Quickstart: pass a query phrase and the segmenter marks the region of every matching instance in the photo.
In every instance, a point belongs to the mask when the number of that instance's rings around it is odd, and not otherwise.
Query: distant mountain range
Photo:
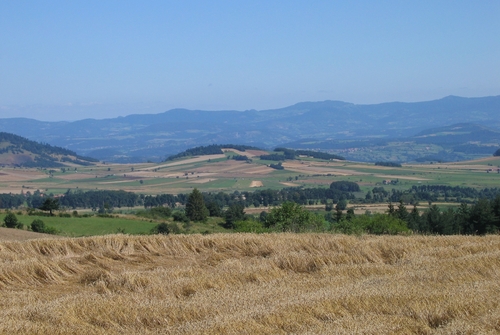
[[[269,149],[283,145],[299,148],[333,151],[354,148],[359,144],[366,145],[410,138],[415,144],[434,143],[438,141],[453,141],[455,146],[466,145],[471,141],[480,146],[499,146],[497,133],[500,128],[500,96],[469,98],[450,96],[439,100],[410,103],[395,102],[369,105],[359,105],[338,101],[304,102],[280,109],[257,111],[207,111],[176,109],[157,114],[132,115],[104,120],[89,119],[71,122],[45,122],[23,118],[0,119],[0,130],[24,136],[30,139],[70,149],[81,155],[94,157],[102,160],[120,162],[158,161],[194,146],[225,143],[244,144]],[[473,131],[439,131],[440,127],[447,127],[459,123],[466,127],[488,127]],[[490,132],[493,137],[486,139],[485,132]],[[430,132],[436,132],[435,136],[431,136]],[[369,156],[362,160],[372,160]],[[400,160],[407,159],[401,155]]]

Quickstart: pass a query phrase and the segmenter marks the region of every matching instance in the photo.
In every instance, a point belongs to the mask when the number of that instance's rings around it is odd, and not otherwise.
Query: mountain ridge
[[[0,131],[12,132],[36,141],[44,142],[70,149],[84,156],[91,156],[95,153],[116,152],[113,156],[95,156],[101,160],[121,162],[136,162],[150,160],[158,161],[194,146],[224,143],[246,144],[266,148],[272,148],[283,144],[310,138],[320,141],[335,140],[347,140],[377,138],[397,138],[408,137],[426,129],[442,127],[461,122],[478,124],[500,129],[500,96],[469,98],[449,96],[441,99],[418,102],[388,102],[376,104],[357,104],[333,100],[314,102],[300,102],[290,106],[275,109],[238,111],[232,110],[213,111],[193,110],[178,108],[155,114],[132,114],[115,118],[49,122],[23,118],[0,119]]]

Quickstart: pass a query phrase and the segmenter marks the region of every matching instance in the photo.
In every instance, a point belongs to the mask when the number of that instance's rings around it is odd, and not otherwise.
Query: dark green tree
[[[499,149],[492,155],[495,156],[500,156],[500,149]]]
[[[494,218],[493,220],[495,221],[493,223],[495,231],[500,229],[500,195],[497,195],[495,199],[491,201],[491,207],[493,212]]]
[[[50,198],[46,198],[43,203],[39,208],[41,210],[45,211],[49,211],[49,212],[52,217],[54,209],[55,210],[58,210],[59,208],[59,203],[58,199]]]
[[[426,218],[427,226],[430,232],[440,234],[444,233],[443,232],[443,228],[441,225],[441,213],[439,207],[436,205],[431,205],[427,213]]]
[[[209,211],[209,216],[214,217],[220,217],[222,214],[221,208],[218,203],[214,201],[209,201],[206,206]]]
[[[482,234],[495,232],[495,227],[494,223],[495,219],[490,203],[486,198],[480,198],[477,203],[473,205],[470,214],[470,220],[474,227],[474,233],[478,234]]]
[[[393,204],[391,203],[393,202],[389,202],[388,207],[387,214],[391,216],[396,216],[396,211]]]
[[[458,225],[457,225],[455,212],[453,208],[447,208],[441,215],[441,220],[442,234],[447,235],[457,234],[459,231]]]
[[[195,221],[206,221],[209,214],[209,212],[205,205],[203,196],[199,190],[195,188],[190,194],[187,200],[186,207],[186,215],[190,220]]]
[[[421,219],[419,211],[416,205],[416,203],[408,216],[408,228],[414,231],[419,231],[420,229],[420,225]]]
[[[408,218],[409,214],[403,200],[400,200],[398,207],[395,212],[397,218],[398,218],[403,221],[408,222]]]
[[[234,204],[230,205],[228,209],[225,211],[224,216],[225,219],[224,228],[229,229],[233,229],[236,221],[243,220],[245,219],[244,206],[238,203]]]
[[[7,228],[13,228],[17,227],[18,223],[18,220],[15,214],[11,212],[8,212],[4,219],[4,223]]]
[[[461,204],[458,208],[455,213],[455,220],[458,227],[458,233],[461,234],[473,234],[474,232],[474,227],[470,219],[470,207],[465,203],[461,203]]]

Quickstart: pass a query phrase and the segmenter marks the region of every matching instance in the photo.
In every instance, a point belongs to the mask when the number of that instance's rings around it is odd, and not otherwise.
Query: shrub
[[[46,228],[45,224],[42,220],[38,219],[35,219],[31,224],[31,229],[33,232],[37,232],[44,233]]]
[[[239,221],[234,222],[234,231],[238,232],[259,233],[267,232],[270,230],[265,228],[264,229],[263,223],[255,220],[243,220]]]
[[[168,225],[164,222],[157,225],[152,229],[152,233],[157,234],[162,234],[167,235],[170,233],[170,229]]]
[[[172,210],[168,207],[163,207],[159,206],[161,207],[154,207],[150,209],[143,210],[139,210],[134,214],[137,216],[153,219],[165,219],[169,218],[172,214]]]
[[[60,231],[53,227],[45,227],[45,231],[44,232],[45,234],[49,234],[56,235],[60,233]]]
[[[186,216],[184,212],[179,211],[175,211],[172,216],[174,220],[174,221],[188,223],[190,221],[188,217]]]
[[[5,216],[4,221],[4,225],[8,228],[15,228],[18,224],[18,220],[15,214],[11,212],[10,212]]]
[[[386,234],[395,235],[410,232],[405,222],[395,217],[384,214],[376,214],[374,215],[362,215],[354,217],[351,221],[342,221],[337,227],[340,232],[348,234],[358,234],[364,232],[377,235]]]

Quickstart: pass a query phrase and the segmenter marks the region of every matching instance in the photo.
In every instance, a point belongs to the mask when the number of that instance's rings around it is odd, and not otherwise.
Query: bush
[[[55,228],[46,226],[44,222],[43,221],[39,219],[34,219],[30,226],[32,231],[40,233],[51,234],[53,234],[54,235],[59,233],[60,232],[56,229]]]
[[[255,220],[243,220],[241,221],[236,221],[234,224],[234,231],[238,232],[259,233],[268,232],[271,230],[264,228],[263,223]]]
[[[384,214],[376,214],[374,215],[361,215],[354,217],[351,221],[343,220],[335,227],[337,231],[347,234],[360,234],[364,232],[366,233],[378,235],[385,234],[394,235],[398,234],[409,233],[410,231],[407,227],[406,222],[392,216]]]
[[[4,225],[8,228],[16,228],[18,224],[18,220],[15,214],[11,212],[10,212],[5,216],[4,221]]]
[[[162,234],[167,235],[170,233],[170,229],[168,225],[164,222],[157,225],[152,229],[152,233],[157,234]]]
[[[179,234],[181,233],[181,229],[179,227],[176,223],[169,223],[171,224],[167,224],[169,228],[171,234]]]
[[[174,220],[174,221],[188,223],[190,221],[188,217],[186,216],[184,212],[178,211],[177,211],[173,213],[172,216]]]
[[[46,227],[44,233],[46,234],[50,234],[55,235],[59,234],[59,230],[58,230],[53,227]]]
[[[492,155],[495,156],[500,156],[500,149],[499,149]]]
[[[172,210],[168,207],[163,207],[159,206],[161,207],[154,207],[150,209],[142,210],[138,210],[135,214],[136,216],[153,219],[165,219],[169,218],[172,214]]]
[[[37,232],[44,233],[46,228],[45,224],[42,220],[38,219],[35,219],[31,224],[31,229],[33,232]]]

